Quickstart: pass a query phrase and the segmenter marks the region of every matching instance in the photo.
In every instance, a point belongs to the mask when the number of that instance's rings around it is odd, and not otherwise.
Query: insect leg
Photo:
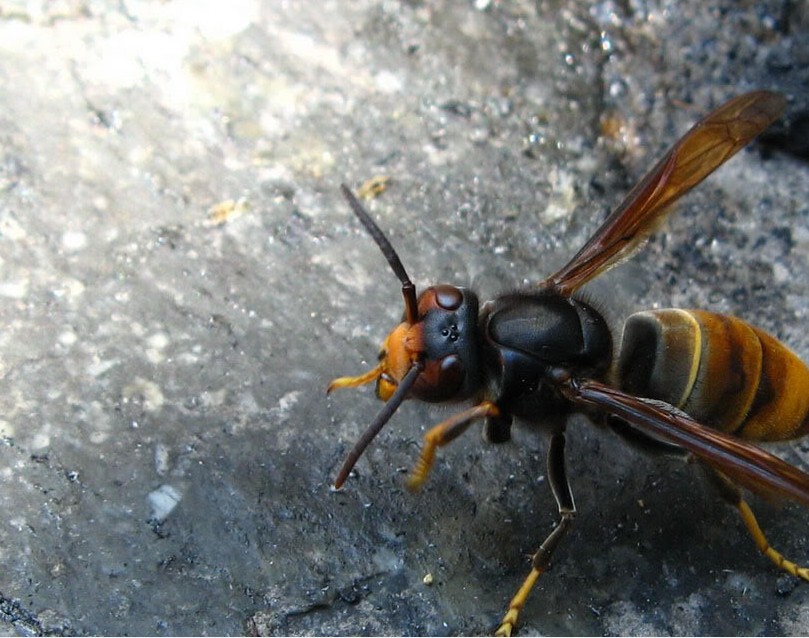
[[[491,416],[486,419],[484,426],[484,438],[488,443],[498,444],[507,442],[511,440],[511,429],[513,418],[510,414],[503,414],[499,416]]]
[[[495,634],[497,636],[510,636],[517,622],[518,616],[539,576],[548,569],[553,553],[569,529],[576,514],[576,509],[566,471],[564,454],[565,442],[564,431],[559,431],[552,436],[547,456],[547,472],[550,485],[556,501],[560,518],[555,527],[532,557],[532,567],[531,571],[509,604],[509,608]]]
[[[435,460],[436,448],[447,444],[462,434],[475,420],[487,417],[496,417],[500,415],[500,410],[495,403],[488,401],[483,402],[452,416],[431,428],[424,437],[424,444],[420,456],[407,480],[407,485],[409,489],[414,491],[420,488],[426,480]]]
[[[770,559],[775,565],[792,575],[809,581],[809,568],[800,566],[786,558],[769,544],[751,508],[744,499],[738,486],[717,470],[709,469],[708,472],[717,487],[720,494],[729,504],[737,508],[747,529],[754,541],[760,552]]]

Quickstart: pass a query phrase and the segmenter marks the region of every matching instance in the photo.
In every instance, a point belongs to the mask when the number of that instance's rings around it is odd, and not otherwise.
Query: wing
[[[560,389],[567,398],[578,405],[598,408],[622,419],[641,431],[682,447],[710,466],[720,471],[734,482],[752,491],[770,496],[781,496],[809,505],[809,475],[758,447],[729,435],[702,425],[681,412],[663,403],[642,399],[595,381],[569,379],[561,382]]]
[[[540,284],[566,296],[616,264],[628,258],[661,223],[674,201],[696,185],[764,130],[783,113],[786,103],[784,96],[768,91],[755,91],[733,98],[715,110],[691,128],[632,190],[568,264]]]

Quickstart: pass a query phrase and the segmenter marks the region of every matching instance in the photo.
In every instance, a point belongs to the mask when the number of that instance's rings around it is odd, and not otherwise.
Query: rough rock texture
[[[412,496],[401,485],[426,427],[447,415],[447,409],[405,404],[366,454],[342,492],[329,489],[343,456],[380,407],[369,390],[323,394],[330,378],[365,370],[402,310],[397,282],[338,194],[341,180],[355,187],[376,175],[390,176],[389,189],[367,205],[396,246],[418,286],[440,281],[475,285],[484,297],[539,279],[570,256],[659,153],[711,106],[753,87],[775,88],[790,96],[789,116],[764,143],[740,154],[690,196],[642,254],[591,286],[614,323],[641,307],[683,305],[736,313],[771,331],[809,360],[809,175],[806,134],[809,106],[809,14],[806,3],[783,1],[371,1],[102,2],[0,2],[0,497],[0,618],[3,632],[27,634],[484,634],[493,630],[528,567],[526,559],[556,519],[545,477],[543,437],[520,430],[511,444],[486,447],[472,431],[442,451],[427,488]],[[580,513],[576,526],[524,610],[522,634],[795,634],[809,628],[809,586],[779,572],[758,555],[735,513],[720,503],[695,467],[643,457],[612,436],[575,417],[569,427],[570,468]],[[796,561],[809,562],[808,510],[754,501],[773,543]],[[776,448],[790,461],[809,467],[809,446],[797,442]]]

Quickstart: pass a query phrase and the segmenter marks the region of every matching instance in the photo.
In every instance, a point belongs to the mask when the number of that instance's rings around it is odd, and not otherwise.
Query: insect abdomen
[[[749,440],[772,441],[796,438],[809,433],[809,368],[789,349],[769,334],[733,317],[700,310],[667,309],[635,313],[625,324],[617,371],[620,388],[635,395],[664,401],[680,409],[704,424]]]

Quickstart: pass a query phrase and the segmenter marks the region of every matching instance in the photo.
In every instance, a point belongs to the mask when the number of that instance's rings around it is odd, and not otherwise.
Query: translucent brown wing
[[[809,475],[755,445],[702,425],[684,414],[665,404],[639,398],[595,381],[567,380],[561,387],[563,394],[574,403],[598,408],[620,418],[641,431],[682,447],[710,466],[720,471],[735,483],[760,494],[786,498],[809,505]]]
[[[755,91],[731,99],[693,126],[631,191],[569,263],[544,281],[542,286],[551,288],[562,294],[569,294],[601,273],[629,257],[656,228],[670,209],[672,203],[696,185],[764,130],[783,113],[786,101],[782,95],[767,91]]]

